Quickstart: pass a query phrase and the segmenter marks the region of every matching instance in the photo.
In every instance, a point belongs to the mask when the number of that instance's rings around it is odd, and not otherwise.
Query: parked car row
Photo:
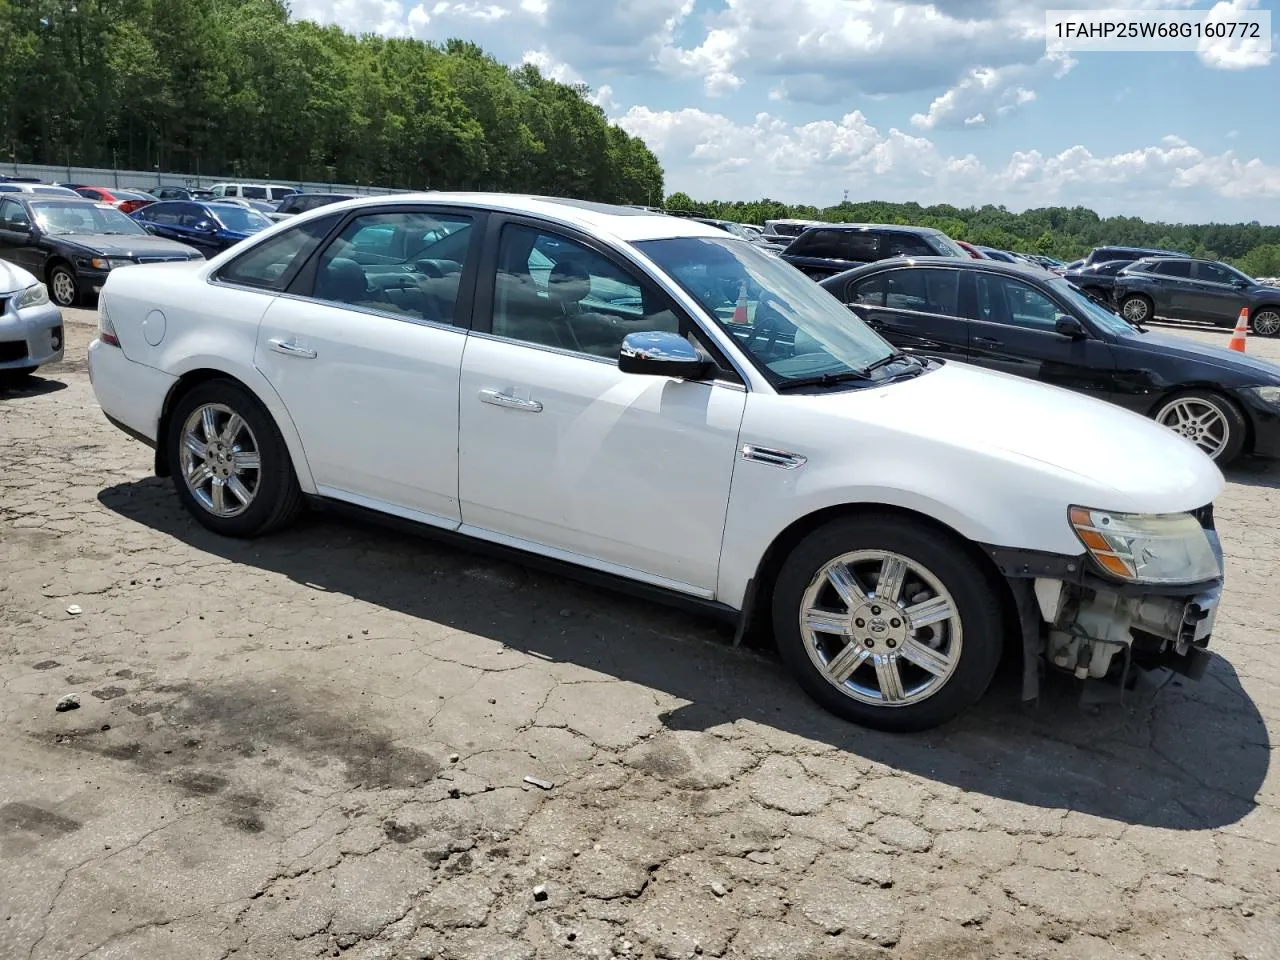
[[[1005,650],[1023,659],[1024,696],[1034,697],[1041,661],[1084,677],[1122,679],[1133,663],[1202,675],[1224,580],[1212,504],[1225,486],[1219,469],[1188,441],[1115,405],[1056,389],[1055,364],[1079,351],[1126,350],[1141,335],[1045,270],[956,255],[888,259],[813,283],[785,261],[715,225],[601,204],[506,195],[434,193],[358,200],[297,215],[187,269],[135,268],[109,274],[88,361],[95,398],[113,425],[155,447],[155,466],[197,521],[222,535],[254,538],[285,526],[306,506],[354,512],[494,548],[723,616],[745,632],[770,630],[790,671],[817,701],[843,718],[893,731],[929,728],[962,713],[986,691]],[[1009,341],[1023,322],[1047,325],[1046,356],[1009,378],[964,361],[977,336]],[[943,352],[941,325],[907,353],[871,329],[923,316],[967,324],[962,346]],[[1280,413],[1280,380],[1259,369],[1257,402]],[[873,240],[948,246],[934,235],[894,227]],[[991,343],[991,366],[1014,365]]]

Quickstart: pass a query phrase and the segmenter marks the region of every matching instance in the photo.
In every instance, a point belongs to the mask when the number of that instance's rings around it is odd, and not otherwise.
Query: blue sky
[[[294,15],[363,31],[441,41],[454,36],[474,41],[507,63],[530,61],[555,78],[588,84],[610,118],[649,143],[665,166],[668,191],[682,190],[699,199],[774,199],[823,205],[849,198],[1005,205],[1016,210],[1049,204],[1086,205],[1105,215],[1126,214],[1170,221],[1280,221],[1280,57],[1262,48],[1223,43],[1184,53],[1129,52],[1045,54],[1044,10],[1103,6],[1065,0],[1040,5],[1011,0],[637,0],[631,5],[600,0],[292,0]],[[1125,7],[1211,10],[1226,21],[1242,11],[1269,10],[1280,32],[1279,0],[1230,0],[1215,4],[1168,0],[1131,0]]]

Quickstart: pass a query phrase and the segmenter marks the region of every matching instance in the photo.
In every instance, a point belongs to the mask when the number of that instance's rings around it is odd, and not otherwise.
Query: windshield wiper
[[[894,352],[872,363],[865,368],[865,372],[869,373],[879,368],[901,360],[911,360],[918,368],[923,368],[926,364],[917,357],[911,355],[904,352]]]
[[[872,380],[870,374],[860,370],[852,369],[834,373],[830,372],[808,377],[787,380],[776,387],[780,391],[788,390],[808,386],[826,386],[854,380]]]

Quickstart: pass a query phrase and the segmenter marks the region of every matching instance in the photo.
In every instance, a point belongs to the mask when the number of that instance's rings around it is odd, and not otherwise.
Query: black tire
[[[1154,319],[1154,304],[1150,298],[1141,294],[1128,294],[1121,299],[1118,305],[1118,311],[1123,318],[1130,322],[1143,323]],[[1139,304],[1141,307],[1141,316],[1129,317],[1128,311],[1131,303],[1136,313]]]
[[[1252,333],[1265,337],[1273,337],[1280,336],[1280,306],[1268,305],[1256,307],[1250,319],[1250,329]],[[1261,318],[1262,324],[1258,323]]]
[[[215,533],[236,538],[254,538],[280,529],[296,518],[304,505],[288,449],[269,412],[249,390],[234,381],[218,379],[199,383],[176,400],[168,423],[166,450],[170,472],[179,498],[197,520]],[[184,427],[192,414],[209,404],[217,404],[229,409],[243,419],[256,443],[259,458],[258,477],[252,500],[243,512],[231,517],[217,516],[198,500],[187,483],[181,455]]]
[[[1181,401],[1189,400],[1211,406],[1218,411],[1226,428],[1226,441],[1221,450],[1213,459],[1221,467],[1233,462],[1242,452],[1247,436],[1247,422],[1245,416],[1235,403],[1223,395],[1209,390],[1191,389],[1173,394],[1163,399],[1152,411],[1152,418],[1175,432],[1183,432],[1164,421],[1171,407]]]
[[[67,308],[76,306],[84,296],[74,272],[69,266],[63,263],[55,263],[48,272],[48,282],[47,286],[50,298],[59,307]],[[72,292],[69,298],[58,290],[69,282],[69,288]],[[66,279],[60,282],[60,277]]]
[[[989,686],[1001,658],[1005,631],[998,585],[957,539],[927,524],[893,515],[875,514],[832,521],[809,534],[787,557],[775,584],[773,600],[773,626],[780,653],[802,687],[823,707],[846,720],[875,729],[902,732],[928,729],[947,722],[976,703]],[[958,657],[951,672],[935,690],[917,701],[900,705],[864,702],[829,678],[811,656],[800,622],[806,592],[828,565],[840,557],[861,550],[890,552],[927,569],[953,598],[961,627]],[[893,645],[882,638],[877,655],[894,656],[885,647]],[[868,669],[875,675],[875,667],[865,661],[849,679]],[[889,624],[870,621],[867,630],[885,629]],[[915,669],[908,659],[902,669]],[[832,644],[843,646],[833,635]]]

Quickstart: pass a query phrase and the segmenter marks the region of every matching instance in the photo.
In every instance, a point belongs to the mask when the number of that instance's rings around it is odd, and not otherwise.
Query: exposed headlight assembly
[[[17,309],[39,306],[49,303],[49,298],[46,285],[38,282],[24,289],[19,295],[17,301]]]
[[[90,265],[95,269],[104,270],[109,270],[131,265],[136,265],[136,261],[125,258],[109,258],[95,257],[90,261]]]
[[[1091,556],[1106,572],[1119,579],[1137,583],[1168,584],[1191,583],[1212,579],[1222,575],[1219,562],[1202,526],[1192,514],[1124,514],[1076,506],[1069,508],[1069,520],[1074,531]]]

